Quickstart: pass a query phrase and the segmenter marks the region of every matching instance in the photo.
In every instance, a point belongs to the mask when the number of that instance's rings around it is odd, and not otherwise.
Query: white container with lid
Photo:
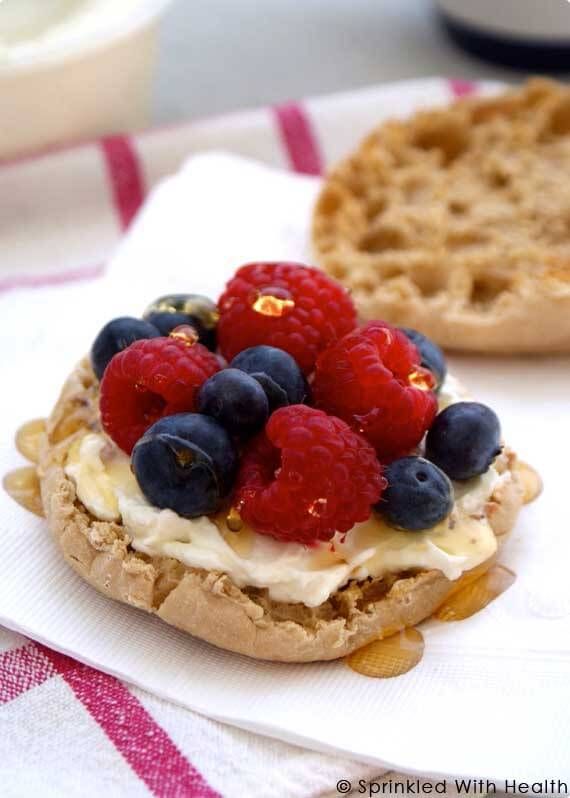
[[[9,158],[67,142],[140,127],[147,122],[150,93],[150,80],[155,62],[157,19],[170,0],[0,0],[0,158]]]

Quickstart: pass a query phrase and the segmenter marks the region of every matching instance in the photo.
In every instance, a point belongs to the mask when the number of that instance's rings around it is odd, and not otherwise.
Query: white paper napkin
[[[542,473],[547,487],[538,502],[525,509],[502,558],[519,576],[514,586],[485,610],[462,624],[428,622],[421,627],[426,639],[426,656],[416,669],[394,680],[370,680],[351,671],[342,662],[298,666],[257,662],[219,650],[180,633],[153,617],[101,597],[64,564],[43,522],[0,495],[0,623],[205,715],[251,730],[324,751],[339,751],[361,760],[423,775],[532,780],[569,777],[570,699],[570,527],[566,510],[570,397],[570,358],[513,359],[453,357],[450,365],[476,397],[494,407],[502,419],[505,436]],[[107,276],[98,282],[32,292],[24,291],[0,297],[0,344],[4,362],[0,414],[2,420],[1,473],[22,463],[13,446],[13,433],[20,422],[48,412],[67,373],[87,349],[100,326],[115,314],[139,314],[155,296],[175,290],[217,294],[237,265],[254,258],[308,260],[308,222],[319,181],[286,175],[230,156],[215,154],[194,158],[179,175],[159,185],[110,265]]]

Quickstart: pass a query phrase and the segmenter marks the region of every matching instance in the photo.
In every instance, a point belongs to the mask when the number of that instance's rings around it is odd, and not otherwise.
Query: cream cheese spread
[[[167,509],[161,510],[147,503],[131,470],[129,458],[101,433],[86,433],[70,450],[65,472],[75,483],[78,498],[93,515],[102,520],[122,521],[134,549],[151,556],[172,557],[191,567],[224,572],[240,587],[248,586],[266,588],[272,600],[317,606],[351,579],[363,579],[411,569],[439,569],[448,579],[455,580],[493,555],[497,547],[495,536],[484,514],[484,506],[501,480],[511,478],[508,474],[500,476],[493,467],[481,476],[455,486],[455,505],[452,514],[435,527],[417,533],[391,528],[375,516],[353,528],[346,536],[336,535],[331,541],[310,547],[295,542],[285,543],[255,532],[245,526],[237,533],[229,530],[223,517],[186,519]],[[448,377],[440,395],[440,403],[444,407],[463,397],[454,379]]]

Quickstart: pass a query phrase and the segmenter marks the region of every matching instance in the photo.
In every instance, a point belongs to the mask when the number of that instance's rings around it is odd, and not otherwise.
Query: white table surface
[[[333,92],[403,78],[438,75],[460,78],[488,78],[515,81],[520,79],[520,73],[494,66],[470,57],[454,46],[439,27],[431,0],[174,0],[161,24],[159,59],[154,91],[152,123],[162,123],[193,117],[202,117],[238,109]]]

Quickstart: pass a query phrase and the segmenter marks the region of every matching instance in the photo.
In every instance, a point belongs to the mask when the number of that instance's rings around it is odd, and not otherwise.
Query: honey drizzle
[[[44,514],[41,498],[39,480],[35,466],[26,466],[21,468],[14,470],[5,475],[3,479],[3,486],[6,492],[19,504],[26,509],[43,518]]]
[[[447,602],[450,598],[470,585],[486,574],[496,563],[496,554],[479,565],[463,573],[460,578],[452,582],[451,586],[442,603]]]
[[[37,418],[30,421],[22,425],[17,431],[15,441],[17,450],[29,461],[37,464],[39,459],[39,450],[42,436],[46,433],[46,421],[42,418]]]
[[[212,516],[210,518],[216,525],[225,541],[239,556],[246,557],[250,554],[254,540],[254,531],[242,521],[237,508],[233,507],[232,508],[223,510]]]
[[[422,660],[424,649],[424,638],[418,629],[411,627],[379,640],[375,640],[358,649],[346,657],[346,663],[353,670],[362,675],[377,678],[392,678],[404,674],[414,668]]]
[[[29,461],[34,464],[16,469],[4,475],[2,485],[7,494],[21,506],[38,516],[43,517],[44,513],[41,497],[40,484],[35,464],[38,463],[41,440],[46,430],[46,419],[37,418],[25,423],[16,432],[15,441],[17,450]]]
[[[459,621],[470,617],[483,609],[512,585],[517,577],[507,567],[495,564],[495,558],[491,558],[480,565],[464,573],[451,587],[445,599],[431,617],[443,622]],[[371,642],[347,656],[344,660],[351,669],[365,676],[380,678],[390,678],[406,673],[418,664],[422,659],[424,648],[423,638],[419,630],[411,627],[394,634],[394,629],[384,629],[382,638]]]
[[[516,472],[522,485],[524,491],[523,502],[527,504],[533,501],[542,493],[543,487],[542,479],[536,470],[524,461],[517,461]]]
[[[506,567],[499,565],[493,565],[485,574],[461,589],[453,593],[441,604],[432,617],[438,620],[446,622],[463,620],[470,617],[481,610],[510,587],[516,579],[515,574]]]

